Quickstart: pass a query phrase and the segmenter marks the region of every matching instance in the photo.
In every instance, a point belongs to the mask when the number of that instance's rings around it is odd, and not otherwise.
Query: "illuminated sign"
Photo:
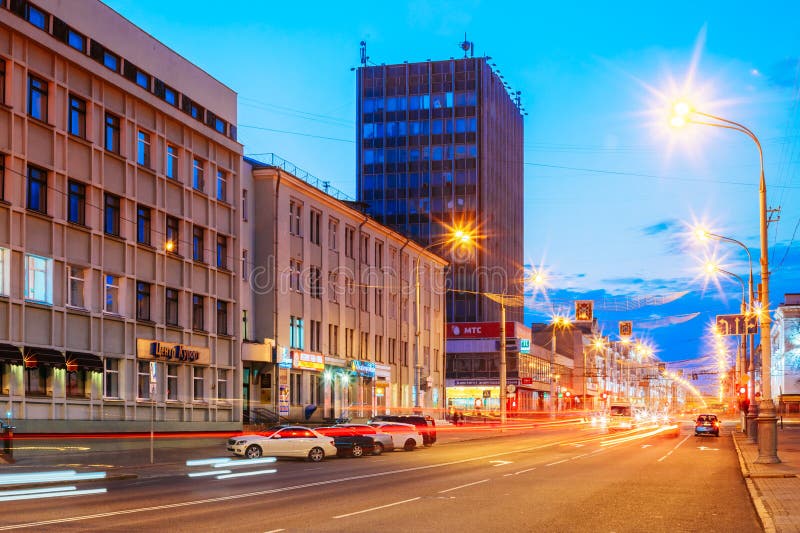
[[[632,336],[632,321],[619,321],[619,336],[623,338]]]
[[[530,339],[520,339],[519,352],[523,354],[526,354],[530,353],[530,346],[531,342]]]
[[[501,328],[500,322],[463,322],[459,323],[447,323],[447,338],[500,338]],[[507,338],[515,337],[515,323],[508,321],[505,328]]]
[[[299,369],[312,370],[322,372],[324,369],[324,356],[320,355],[297,351],[292,351],[293,368]]]
[[[360,375],[371,378],[375,376],[376,372],[376,368],[375,363],[367,361],[356,360],[352,360],[350,363],[351,370],[352,370]]]
[[[163,360],[169,362],[180,362],[198,364],[210,364],[210,349],[203,347],[187,346],[182,344],[172,343],[143,339],[137,339],[137,355],[140,359]]]
[[[724,336],[733,335],[744,335],[755,334],[758,329],[758,317],[754,316],[747,316],[739,314],[733,314],[729,315],[716,315],[716,330],[719,334]]]
[[[277,352],[277,360],[279,367],[288,369],[293,367],[293,359],[290,353],[288,348],[283,346],[279,346],[276,348]]]
[[[576,300],[575,303],[575,320],[579,322],[593,322],[593,300]]]

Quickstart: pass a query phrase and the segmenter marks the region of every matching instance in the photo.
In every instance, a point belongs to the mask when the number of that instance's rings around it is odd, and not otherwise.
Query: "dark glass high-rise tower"
[[[358,197],[373,218],[426,245],[452,261],[448,281],[455,290],[447,294],[447,321],[498,321],[498,305],[479,292],[522,296],[523,234],[523,121],[518,98],[512,98],[499,75],[493,71],[485,56],[460,59],[359,67],[358,71],[357,104],[358,142],[357,149]],[[436,247],[453,228],[467,228],[478,236],[478,248],[467,255]],[[522,320],[522,307],[507,308],[507,320]]]

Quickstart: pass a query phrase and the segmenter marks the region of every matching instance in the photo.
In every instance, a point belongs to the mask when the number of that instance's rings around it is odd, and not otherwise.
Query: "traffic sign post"
[[[757,316],[751,316],[749,317],[742,314],[731,314],[727,315],[716,315],[716,330],[719,334],[724,336],[743,335],[749,335],[757,333],[758,327]]]
[[[150,361],[150,389],[149,387],[150,394],[151,406],[150,441],[150,464],[154,464],[154,420],[155,398],[157,390],[157,376],[158,378],[157,369],[158,365],[156,361]]]

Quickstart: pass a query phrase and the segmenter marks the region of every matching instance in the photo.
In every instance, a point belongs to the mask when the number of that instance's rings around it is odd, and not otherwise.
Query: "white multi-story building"
[[[353,202],[346,201],[325,182],[318,181],[274,156],[265,163],[245,158],[243,165],[243,192],[248,201],[242,235],[242,260],[248,282],[243,286],[242,309],[248,318],[246,340],[243,346],[244,410],[257,414],[261,409],[293,419],[312,418],[356,417],[411,411],[418,407],[428,414],[444,407],[444,281],[446,261],[405,237],[364,215]],[[417,272],[421,284],[419,306],[415,297]],[[414,349],[419,330],[419,350]]]
[[[224,429],[241,427],[241,389],[238,291],[241,145],[236,141],[236,97],[235,93],[97,0],[0,0],[0,405],[21,432],[144,430],[154,413],[157,429]]]

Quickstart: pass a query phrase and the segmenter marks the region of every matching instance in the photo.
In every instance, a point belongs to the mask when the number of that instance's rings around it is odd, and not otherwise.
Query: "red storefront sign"
[[[500,322],[461,322],[457,323],[447,323],[447,339],[470,338],[499,338],[501,330]],[[515,337],[515,322],[506,322],[506,337],[509,338]]]
[[[532,385],[533,383],[533,378],[531,377],[522,377],[521,379],[521,383],[524,385]]]

